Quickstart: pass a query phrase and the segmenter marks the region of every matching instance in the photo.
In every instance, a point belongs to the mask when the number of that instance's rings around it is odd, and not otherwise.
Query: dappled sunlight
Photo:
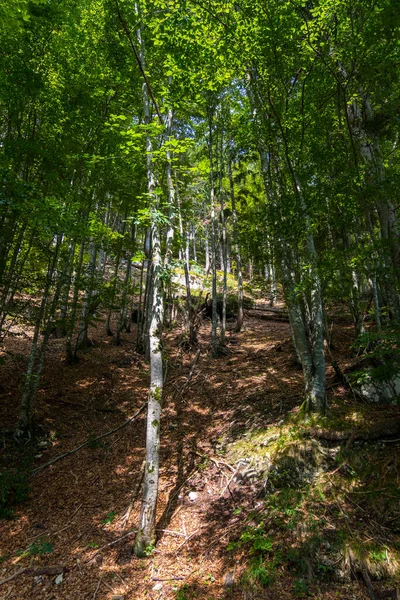
[[[293,352],[286,323],[259,322],[252,318],[241,344],[228,343],[228,354],[215,361],[208,356],[208,325],[201,328],[200,356],[190,382],[188,376],[195,353],[179,351],[172,344],[176,332],[167,335],[169,362],[161,429],[159,500],[157,511],[157,546],[144,561],[131,556],[141,500],[141,468],[145,453],[145,411],[115,434],[98,440],[97,436],[122,424],[148,397],[148,369],[143,367],[142,357],[103,342],[101,333],[91,333],[97,344],[78,365],[58,367],[58,380],[64,391],[57,393],[51,375],[52,365],[59,363],[62,346],[49,357],[36,411],[49,428],[46,444],[35,459],[35,467],[89,439],[88,445],[37,474],[32,481],[29,501],[18,508],[18,521],[6,523],[8,541],[2,545],[2,555],[9,555],[4,567],[24,567],[32,551],[48,552],[33,558],[33,564],[67,564],[62,586],[65,597],[88,595],[110,600],[119,594],[130,600],[146,597],[175,598],[180,591],[200,598],[235,598],[227,582],[232,578],[250,591],[248,546],[235,545],[242,534],[257,535],[257,523],[269,494],[272,503],[278,493],[268,486],[268,469],[283,450],[300,457],[316,450],[313,445],[300,444],[300,426],[294,422],[304,393],[301,371],[293,371]],[[317,480],[320,491],[311,491],[310,482],[297,499],[287,499],[287,506],[268,505],[264,517],[271,527],[280,522],[285,529],[276,532],[276,540],[290,540],[294,556],[313,550],[315,522],[322,524],[329,540],[342,516],[337,503],[344,507],[350,519],[358,519],[358,502],[375,499],[362,474],[351,474],[352,468],[339,473],[341,489],[332,486],[330,476],[315,466],[315,474],[306,472],[307,482]],[[290,598],[296,580],[282,567],[276,568],[273,597]],[[363,423],[364,409],[348,408],[341,406],[341,420],[355,426]],[[32,577],[24,576],[14,581],[21,594],[33,593]],[[284,480],[290,462],[278,471],[274,483]],[[53,582],[43,583],[43,592],[48,592]],[[260,484],[254,473],[266,473]],[[36,538],[40,545],[31,547]],[[300,516],[305,524],[302,530]]]

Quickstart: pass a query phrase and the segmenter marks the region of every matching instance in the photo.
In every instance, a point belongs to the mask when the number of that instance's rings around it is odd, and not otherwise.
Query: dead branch
[[[200,356],[201,351],[202,350],[198,349],[192,362],[189,374],[181,389],[179,390],[178,388],[178,391],[182,397],[186,389],[190,383],[193,376],[194,371],[196,367],[196,365]]]
[[[0,585],[4,584],[23,574],[33,575],[37,576],[42,575],[52,576],[57,575],[64,572],[66,568],[64,565],[59,565],[57,566],[30,567],[27,567],[20,569],[12,575],[0,581]]]
[[[134,415],[117,427],[109,431],[104,433],[97,437],[86,441],[77,447],[69,451],[55,457],[54,458],[33,470],[31,474],[31,477],[35,475],[42,470],[60,460],[75,453],[81,449],[92,443],[100,440],[115,433],[127,425],[135,420],[139,414],[143,411],[146,406],[146,403],[141,406],[141,407]]]

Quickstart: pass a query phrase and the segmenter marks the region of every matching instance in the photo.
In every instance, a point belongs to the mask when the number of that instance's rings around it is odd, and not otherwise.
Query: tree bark
[[[154,171],[152,138],[148,130],[146,136],[147,174],[148,191],[151,204],[152,236],[152,273],[151,316],[149,332],[150,367],[150,384],[147,415],[146,442],[146,459],[142,499],[138,530],[134,546],[134,551],[137,556],[146,556],[154,546],[156,541],[156,532],[155,528],[159,473],[160,424],[163,392],[162,332],[164,307],[162,273],[163,267],[158,218],[158,207],[159,203],[156,191],[156,180]],[[148,87],[144,81],[142,88],[143,105],[145,124],[149,125],[151,121]],[[137,36],[140,52],[140,58],[143,68],[145,68],[145,52],[144,43],[140,29],[137,29]],[[137,4],[135,11],[139,12]]]
[[[243,308],[243,278],[242,271],[241,256],[238,235],[237,216],[235,195],[232,170],[232,163],[230,159],[228,161],[228,172],[230,187],[231,204],[232,208],[233,232],[233,239],[236,261],[238,288],[238,311],[235,329],[236,332],[240,332],[243,326],[244,315]]]

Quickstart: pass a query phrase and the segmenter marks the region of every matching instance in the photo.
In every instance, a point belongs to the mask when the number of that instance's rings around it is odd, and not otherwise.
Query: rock
[[[364,380],[360,387],[360,392],[366,401],[372,403],[392,403],[390,402],[396,403],[400,396],[400,375],[396,375],[387,380],[383,380],[373,379],[372,375],[367,374]]]
[[[162,583],[158,583],[154,585],[152,589],[154,590],[152,591],[161,591],[163,586]]]
[[[264,447],[267,446],[278,439],[281,436],[278,434],[272,434],[274,435],[267,436],[260,444],[260,446]]]
[[[233,570],[226,573],[225,574],[223,578],[223,583],[225,587],[232,587],[234,584],[234,570]]]
[[[62,583],[63,581],[63,573],[61,573],[56,577],[55,582],[55,584],[58,585]]]
[[[189,491],[188,497],[191,502],[195,502],[196,501],[198,497],[198,493],[193,491],[191,491],[190,493]]]

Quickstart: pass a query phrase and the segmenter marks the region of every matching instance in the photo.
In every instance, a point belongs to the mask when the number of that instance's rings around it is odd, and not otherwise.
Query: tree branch
[[[161,124],[163,124],[163,119],[161,115],[159,107],[155,99],[150,83],[146,74],[138,52],[135,45],[126,22],[123,18],[121,13],[119,4],[118,0],[115,0],[118,16],[120,22],[125,33],[127,37],[133,52],[140,71],[142,75],[148,90],[149,95],[153,103],[158,117]]]
[[[31,476],[33,476],[45,468],[66,457],[73,454],[91,443],[102,439],[106,437],[115,433],[128,424],[135,420],[138,415],[143,411],[147,404],[148,403],[144,403],[138,411],[134,415],[117,427],[112,430],[108,431],[93,439],[88,440],[83,443],[74,449],[57,456],[46,463],[33,470]]]

